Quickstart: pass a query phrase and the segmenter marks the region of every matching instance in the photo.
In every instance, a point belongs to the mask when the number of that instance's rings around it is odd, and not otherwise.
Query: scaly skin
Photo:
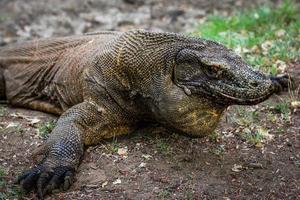
[[[61,115],[52,133],[40,152],[44,155],[43,161],[38,165],[19,177],[18,181],[27,192],[36,188],[39,198],[59,187],[66,189],[71,185],[74,173],[84,152],[84,146],[96,144],[104,139],[132,132],[140,121],[155,121],[174,130],[198,137],[205,136],[213,132],[223,112],[231,104],[257,104],[287,85],[288,77],[268,77],[259,72],[255,71],[244,62],[234,52],[219,44],[211,41],[188,37],[172,33],[157,33],[138,30],[123,33],[117,32],[102,32],[81,36],[38,40],[14,45],[0,49],[0,98],[6,98],[11,105],[24,107]]]

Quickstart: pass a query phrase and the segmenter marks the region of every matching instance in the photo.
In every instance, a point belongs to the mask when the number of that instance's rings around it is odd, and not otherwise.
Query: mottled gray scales
[[[288,85],[288,77],[270,77],[254,70],[231,50],[215,42],[181,35],[173,33],[159,33],[140,30],[125,32],[102,32],[68,37],[36,40],[0,48],[0,98],[6,98],[12,105],[44,111],[61,115],[48,140],[38,153],[44,155],[43,161],[37,166],[20,176],[19,181],[23,188],[29,191],[36,188],[39,198],[64,184],[65,190],[69,187],[84,151],[84,146],[97,144],[101,140],[127,134],[135,130],[139,121],[154,121],[176,131],[199,137],[208,135],[212,133],[227,107],[234,104],[257,104]]]

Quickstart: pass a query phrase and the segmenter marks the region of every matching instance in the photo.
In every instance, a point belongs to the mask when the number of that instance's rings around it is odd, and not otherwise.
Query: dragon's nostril
[[[256,81],[250,81],[250,86],[254,88],[258,87],[258,82]]]

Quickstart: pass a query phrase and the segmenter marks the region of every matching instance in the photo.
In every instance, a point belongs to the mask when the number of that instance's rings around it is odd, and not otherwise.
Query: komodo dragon
[[[231,50],[216,42],[172,33],[159,33],[140,30],[134,30],[126,32],[102,32],[80,36],[76,36],[36,40],[12,45],[0,48],[0,93],[1,99],[6,99],[11,105],[23,107],[61,115],[47,142],[42,146],[38,152],[44,155],[43,161],[19,177],[18,181],[26,191],[36,190],[39,198],[57,188],[68,189],[72,182],[72,178],[84,152],[84,146],[97,144],[100,140],[130,133],[136,128],[139,121],[155,121],[178,132],[186,133],[191,136],[201,137],[212,133],[220,119],[223,112],[231,104],[253,105],[266,100],[269,96],[287,86],[288,77],[269,77],[253,69]]]

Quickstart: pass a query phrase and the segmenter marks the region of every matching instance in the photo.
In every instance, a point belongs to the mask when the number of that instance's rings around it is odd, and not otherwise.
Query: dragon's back
[[[5,97],[11,104],[35,109],[58,114],[83,100],[81,75],[85,68],[88,67],[96,52],[99,47],[114,39],[118,33],[116,32],[100,32],[87,35],[33,40],[10,45],[0,48],[0,98]]]

